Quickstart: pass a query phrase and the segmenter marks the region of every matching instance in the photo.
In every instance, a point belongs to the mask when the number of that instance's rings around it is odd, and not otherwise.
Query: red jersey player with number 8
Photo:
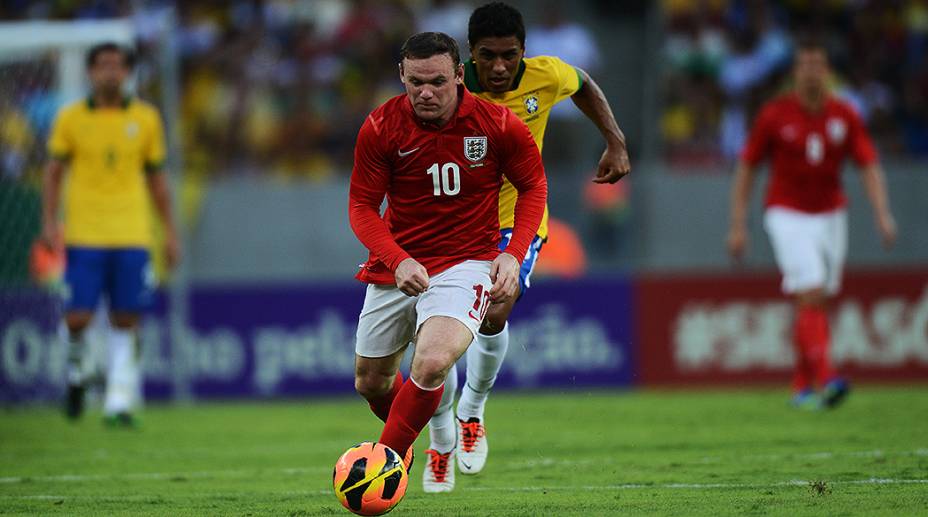
[[[746,245],[746,209],[756,168],[765,157],[771,157],[771,177],[766,198],[764,222],[783,280],[781,289],[795,300],[794,340],[796,355],[793,404],[806,409],[834,407],[846,397],[850,386],[833,368],[829,359],[829,327],[826,299],[838,293],[847,243],[845,196],[841,187],[840,172],[846,157],[851,156],[861,169],[863,183],[874,210],[878,227],[885,245],[890,246],[895,238],[895,225],[890,212],[883,176],[874,147],[860,118],[848,104],[828,94],[829,69],[826,50],[812,41],[799,45],[794,58],[794,91],[768,102],[758,115],[736,171],[732,194],[732,218],[728,241],[729,252],[737,259],[743,255]]]
[[[412,444],[438,407],[446,374],[475,337],[490,301],[508,300],[517,292],[520,265],[541,222],[547,195],[547,186],[540,154],[526,125],[507,108],[475,98],[463,86],[463,69],[455,41],[445,34],[432,32],[413,35],[404,45],[399,69],[407,93],[389,100],[370,114],[358,134],[350,189],[349,212],[352,229],[371,254],[356,277],[369,284],[359,320],[356,347],[356,390],[368,401],[373,412],[386,423],[379,441],[403,456],[407,470],[412,462]],[[513,235],[504,252],[499,252],[498,196],[504,175],[519,191]],[[409,380],[404,380],[398,368],[409,341],[416,344]],[[388,203],[382,218],[379,211],[385,195]]]

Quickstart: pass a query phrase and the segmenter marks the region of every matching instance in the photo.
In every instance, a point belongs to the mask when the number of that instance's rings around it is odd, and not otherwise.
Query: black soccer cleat
[[[85,387],[82,385],[69,385],[67,391],[65,413],[68,419],[73,420],[79,419],[84,410]]]
[[[822,403],[825,408],[834,408],[841,404],[846,398],[850,391],[850,385],[846,380],[839,378],[835,378],[826,384],[826,385],[822,391]]]

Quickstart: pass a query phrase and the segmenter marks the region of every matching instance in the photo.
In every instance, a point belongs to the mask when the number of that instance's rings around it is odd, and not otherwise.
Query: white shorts
[[[774,252],[776,261],[783,276],[782,287],[783,292],[790,294],[822,287],[828,294],[834,295],[840,290],[842,272],[847,249],[847,217],[844,209],[823,213],[812,214],[781,207],[771,207],[766,210],[764,217],[764,224]]]
[[[356,354],[363,357],[384,357],[395,353],[414,340],[420,326],[429,318],[435,316],[444,316],[456,319],[462,323],[476,336],[489,304],[489,290],[493,286],[489,276],[491,261],[468,260],[429,278],[429,289],[416,297],[407,296],[394,285],[380,285],[370,284],[367,289],[356,336]]]

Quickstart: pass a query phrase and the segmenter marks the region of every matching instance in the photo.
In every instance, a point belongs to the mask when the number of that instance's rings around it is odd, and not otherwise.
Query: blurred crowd
[[[882,153],[921,156],[928,155],[928,0],[849,0],[821,1],[799,0],[766,1],[760,0],[664,0],[666,75],[663,80],[665,99],[661,123],[665,155],[671,163],[682,165],[719,165],[736,157],[746,137],[753,116],[763,102],[787,87],[793,43],[797,37],[813,36],[826,43],[835,73],[835,91],[854,105],[868,125]]]
[[[65,20],[127,18],[133,20],[138,35],[139,65],[136,88],[145,97],[157,101],[160,97],[158,75],[158,11],[170,6],[176,8],[181,91],[180,122],[185,170],[190,174],[267,174],[321,181],[350,169],[353,145],[357,129],[369,111],[391,96],[402,93],[396,66],[400,46],[409,35],[420,30],[439,30],[451,34],[460,42],[463,58],[467,58],[466,29],[471,10],[483,2],[456,0],[255,0],[187,2],[108,0],[75,1],[59,0],[30,1],[14,0],[0,4],[0,20]],[[556,51],[575,64],[594,71],[600,60],[592,38],[585,26],[571,22],[556,2],[547,2],[540,25],[529,28],[530,44],[538,49],[535,54]],[[5,66],[0,74],[14,83],[35,75],[45,77],[40,85],[3,85],[23,94],[9,97],[11,105],[23,107],[28,91],[48,96],[50,76],[33,62],[28,73]],[[30,137],[16,119],[8,124],[18,140]],[[565,106],[555,115],[570,119],[580,114],[572,106]],[[43,130],[33,132],[42,140]],[[29,148],[35,141],[17,147]]]
[[[139,69],[135,86],[143,97],[158,101],[161,97],[158,69],[161,40],[156,27],[157,13],[169,5],[176,9],[181,91],[180,130],[186,171],[193,174],[274,174],[320,181],[350,168],[354,137],[368,112],[389,97],[402,92],[396,66],[398,50],[407,36],[426,27],[451,32],[463,41],[472,4],[458,1],[366,0],[294,0],[181,2],[109,0],[83,1],[12,1],[0,4],[0,20],[59,19],[64,20],[130,18],[138,33]],[[40,125],[47,125],[51,117],[39,117],[29,132],[22,106],[33,105],[23,97],[50,96],[49,76],[38,72],[54,69],[48,61],[35,60],[28,64],[4,65],[0,75],[4,92],[18,92],[5,98],[10,110],[3,110],[3,139],[8,147],[30,149],[47,134]],[[31,78],[45,77],[39,84]]]

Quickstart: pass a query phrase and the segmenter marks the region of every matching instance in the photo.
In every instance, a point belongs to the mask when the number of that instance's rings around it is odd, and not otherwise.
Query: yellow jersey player
[[[465,86],[476,96],[508,107],[527,124],[540,151],[551,107],[569,97],[599,129],[606,142],[594,183],[614,183],[631,171],[623,134],[602,91],[586,72],[552,56],[525,57],[525,31],[521,12],[499,1],[478,7],[469,19],[468,36],[472,59],[465,64]],[[465,475],[481,472],[487,458],[488,448],[484,418],[484,406],[507,351],[509,338],[507,320],[515,302],[529,286],[530,275],[547,235],[547,208],[541,226],[521,266],[518,296],[503,303],[492,303],[474,342],[466,352],[466,382],[457,406],[456,420],[452,412],[457,377],[454,367],[447,377],[443,400],[429,424],[431,442],[423,478],[425,492],[447,492],[454,488],[454,463]],[[505,180],[499,198],[499,215],[503,249],[511,236],[517,191]]]
[[[106,295],[110,311],[109,354],[104,412],[106,422],[131,426],[141,384],[136,335],[140,316],[150,302],[154,280],[149,254],[152,243],[151,199],[164,225],[167,264],[172,267],[179,259],[179,246],[171,215],[169,190],[162,166],[165,156],[164,133],[160,116],[154,106],[123,94],[123,86],[133,67],[132,52],[113,43],[103,43],[92,48],[87,55],[87,68],[92,90],[88,98],[62,108],[56,116],[48,144],[51,159],[46,172],[43,191],[43,241],[50,246],[59,241],[62,227],[66,249],[66,283],[68,287],[65,316],[69,334],[67,415],[74,419],[82,413],[85,376],[81,366],[86,347],[84,335],[102,295]],[[59,225],[59,201],[64,203],[63,225]],[[66,169],[69,173],[62,198],[62,184]]]

